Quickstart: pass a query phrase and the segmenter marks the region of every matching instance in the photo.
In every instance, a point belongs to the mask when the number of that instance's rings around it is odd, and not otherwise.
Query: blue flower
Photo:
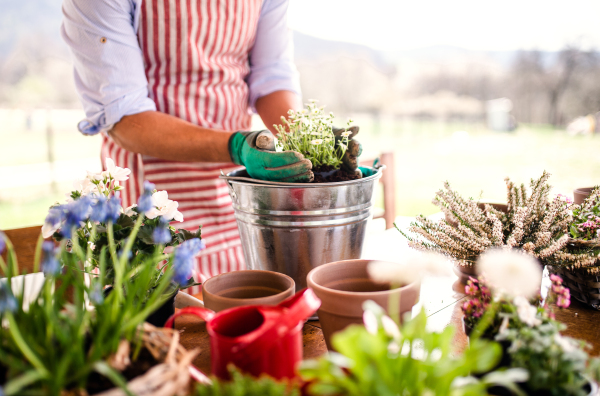
[[[86,221],[90,212],[91,208],[91,199],[89,196],[85,196],[78,199],[67,204],[65,209],[65,223],[61,230],[62,235],[67,238],[71,238],[72,234],[72,230],[74,227],[79,228],[81,222]]]
[[[17,300],[13,295],[6,282],[0,281],[0,314],[7,312],[14,312],[17,308]]]
[[[148,211],[153,207],[151,198],[154,190],[155,190],[155,185],[145,180],[144,185],[144,190],[143,194],[139,198],[137,206],[140,213],[144,213]]]
[[[101,305],[104,301],[104,294],[102,290],[101,284],[98,282],[94,282],[89,292],[89,298],[92,303],[93,304],[97,306],[97,305]]]
[[[106,208],[106,214],[107,220],[111,220],[112,222],[116,222],[119,218],[121,211],[121,200],[119,197],[113,196],[107,201]]]
[[[49,209],[49,213],[46,217],[44,224],[42,228],[42,233],[45,239],[52,236],[56,230],[60,228],[60,224],[64,221],[65,215],[66,205],[59,205],[53,207]]]
[[[165,244],[170,243],[172,239],[170,231],[168,227],[169,222],[162,216],[160,218],[159,225],[154,229],[153,234],[153,240],[155,244]]]
[[[107,201],[106,197],[102,194],[96,196],[96,203],[92,205],[92,210],[89,216],[90,220],[102,223],[106,221],[107,215],[106,201]]]
[[[61,266],[58,260],[58,256],[60,249],[54,247],[54,243],[50,241],[45,241],[42,245],[42,260],[41,264],[42,270],[46,276],[53,276],[58,274],[61,270]]]
[[[0,231],[0,253],[1,255],[4,251],[6,247],[6,241],[5,239],[6,237],[4,233]]]
[[[185,284],[192,276],[194,264],[194,258],[199,252],[205,248],[204,242],[201,239],[195,238],[186,241],[176,249],[174,257],[174,273],[173,280],[179,284]]]

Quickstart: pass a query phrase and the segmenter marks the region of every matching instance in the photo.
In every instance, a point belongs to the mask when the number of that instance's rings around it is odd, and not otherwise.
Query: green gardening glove
[[[311,162],[300,153],[293,151],[275,152],[275,142],[274,137],[271,132],[266,131],[246,132],[237,132],[232,135],[229,140],[229,152],[234,163],[245,166],[248,173],[252,178],[270,181],[293,182],[310,182],[314,179]]]

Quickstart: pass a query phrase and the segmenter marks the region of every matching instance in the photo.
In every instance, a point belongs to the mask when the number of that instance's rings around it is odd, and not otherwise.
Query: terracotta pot
[[[295,283],[291,277],[283,274],[269,271],[257,270],[245,270],[226,273],[208,279],[203,285],[203,299],[205,307],[213,311],[217,312],[234,307],[252,305],[276,305],[295,294]]]
[[[586,198],[590,195],[594,188],[592,187],[588,187],[586,188],[578,188],[573,191],[574,199],[574,203],[579,205],[583,203]]]
[[[352,324],[362,324],[363,310],[362,306],[365,301],[372,300],[382,307],[387,310],[390,293],[401,300],[400,314],[410,311],[419,298],[420,288],[420,283],[416,282],[393,290],[389,290],[389,285],[374,283],[368,276],[367,267],[371,260],[345,260],[322,265],[310,271],[307,277],[308,286],[313,290],[322,303],[318,313],[319,318],[326,343],[328,349],[332,350],[331,339],[332,335]]]
[[[466,284],[470,277],[477,278],[476,268],[475,264],[470,267],[465,267],[454,263],[453,268],[453,272],[458,276],[461,283],[466,285]]]

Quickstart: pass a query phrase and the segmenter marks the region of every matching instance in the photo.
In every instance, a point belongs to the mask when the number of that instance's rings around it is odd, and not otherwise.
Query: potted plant
[[[433,201],[447,217],[436,223],[422,215],[418,216],[408,229],[413,235],[400,230],[401,234],[409,240],[409,246],[419,250],[426,250],[441,253],[453,259],[464,281],[475,274],[475,263],[480,255],[490,249],[498,247],[519,248],[543,262],[549,262],[568,243],[567,226],[571,220],[571,213],[564,205],[560,197],[549,200],[550,186],[546,183],[551,174],[544,172],[540,179],[531,179],[529,194],[524,184],[517,186],[507,178],[507,211],[498,210],[488,203],[482,209],[476,200],[463,198],[451,188],[447,181],[444,185],[445,190],[439,190]]]
[[[145,322],[148,315],[164,303],[172,279],[187,274],[187,263],[182,262],[179,251],[188,249],[200,240],[188,240],[173,253],[166,255],[157,247],[151,254],[134,257],[132,266],[129,257],[130,245],[126,243],[119,255],[116,250],[112,221],[108,221],[108,244],[101,249],[99,261],[100,272],[86,280],[86,263],[93,254],[91,244],[82,248],[76,232],[71,235],[70,243],[63,239],[57,248],[53,242],[40,239],[35,254],[35,268],[44,271],[43,287],[33,299],[25,295],[26,287],[19,287],[15,279],[20,274],[12,245],[4,236],[0,234],[0,251],[8,246],[7,261],[0,260],[0,268],[7,278],[0,280],[0,387],[0,393],[7,395],[86,395],[91,394],[116,395],[133,394],[142,395],[183,394],[187,389],[189,380],[188,367],[197,351],[188,352],[178,344],[178,335],[171,329],[159,329]],[[110,281],[105,277],[110,256],[114,275]],[[167,260],[159,277],[156,273],[156,262]],[[72,220],[78,215],[68,209],[63,214]],[[114,291],[105,296],[103,289],[110,285]],[[131,242],[135,237],[136,229],[131,235]]]
[[[391,318],[385,315],[383,309],[374,303],[365,303],[364,326],[353,325],[333,336],[333,343],[338,353],[330,353],[317,360],[305,361],[300,370],[303,379],[309,383],[307,390],[310,395],[437,395],[487,395],[487,389],[494,384],[501,383],[510,388],[515,388],[512,382],[528,378],[522,369],[492,372],[478,379],[473,374],[489,372],[500,358],[501,350],[497,343],[481,339],[474,341],[461,355],[453,353],[452,342],[454,335],[454,328],[448,325],[441,334],[427,331],[427,316],[423,310],[415,317],[399,327]]]
[[[163,252],[166,247],[175,247],[188,240],[197,240],[197,249],[203,249],[204,245],[200,238],[200,227],[195,233],[182,229],[177,230],[169,225],[169,221],[183,221],[183,216],[177,209],[178,203],[168,199],[167,191],[156,191],[154,185],[146,181],[144,185],[144,191],[137,204],[125,209],[121,207],[119,195],[123,189],[118,183],[127,179],[131,170],[115,166],[111,159],[107,158],[107,171],[96,173],[88,172],[86,178],[75,182],[76,190],[71,191],[65,204],[56,204],[50,208],[42,230],[43,238],[53,237],[56,242],[66,240],[68,246],[73,248],[75,242],[81,250],[90,252],[84,262],[85,272],[90,273],[99,272],[101,255],[104,248],[109,247],[115,251],[116,255],[107,255],[103,276],[109,286],[115,279],[115,260],[120,260],[124,250],[128,252],[128,264],[132,269],[144,260],[153,258],[157,265],[165,257],[155,255],[156,251]],[[173,301],[178,290],[195,285],[191,276],[191,266],[185,279],[177,276],[164,293],[169,297],[162,306],[148,318],[149,322],[161,327],[174,312]],[[157,266],[152,277],[156,280],[162,276],[162,268]]]
[[[495,366],[501,355],[501,349],[497,343],[481,339],[475,339],[462,354],[457,355],[452,347],[454,328],[448,325],[442,333],[427,331],[427,316],[423,308],[415,318],[405,320],[401,326],[397,308],[401,305],[401,294],[389,294],[388,307],[389,317],[383,308],[373,301],[364,301],[363,325],[353,324],[332,336],[331,341],[336,352],[332,352],[319,359],[304,362],[300,370],[302,379],[308,382],[307,393],[313,395],[377,395],[381,394],[398,395],[486,395],[488,387],[499,382],[511,389],[516,389],[513,382],[527,378],[526,374],[520,369],[492,373],[477,379],[472,374],[488,372]],[[388,284],[392,287],[413,282],[425,275],[442,275],[447,264],[434,254],[421,255],[414,257],[411,269],[409,263],[397,264],[374,262],[369,264],[368,273],[375,282]]]
[[[272,378],[265,375],[258,378],[242,373],[233,366],[230,369],[231,377],[231,381],[226,381],[213,377],[210,384],[198,384],[195,391],[195,396],[300,396],[300,390],[297,383],[288,381],[277,381]]]
[[[523,368],[529,373],[529,379],[518,385],[527,395],[582,395],[595,394],[598,386],[588,378],[597,379],[595,374],[600,366],[600,359],[590,359],[584,349],[584,343],[561,335],[560,331],[566,327],[554,319],[554,314],[550,307],[552,303],[563,309],[570,305],[569,290],[562,286],[562,278],[551,274],[551,284],[544,303],[537,306],[531,304],[541,301],[536,285],[541,277],[539,267],[531,257],[515,251],[497,251],[483,254],[477,268],[484,275],[477,280],[471,279],[465,289],[468,296],[462,307],[465,326],[469,331],[472,340],[482,337],[494,340],[503,346],[503,357],[497,368]],[[489,393],[501,395],[510,395],[514,394],[504,389],[496,388]]]
[[[228,183],[243,248],[246,263],[249,269],[260,269],[280,272],[292,277],[296,284],[296,291],[306,287],[306,276],[312,268],[325,263],[343,260],[360,258],[367,221],[371,215],[372,199],[375,184],[381,176],[381,168],[359,167],[360,172],[350,173],[344,170],[338,171],[337,181],[331,181],[329,176],[317,177],[318,183],[290,183],[263,181],[250,178],[244,169],[220,176]],[[334,167],[342,168],[344,157],[348,157],[355,162],[360,146],[352,139],[359,128],[335,129],[333,125],[334,119],[331,113],[327,115],[313,101],[305,110],[290,113],[290,118],[277,127],[280,131],[279,140],[279,149],[300,150],[303,155],[311,160],[314,169]]]
[[[581,204],[572,203],[569,198],[563,198],[564,207],[572,212],[572,221],[568,224],[569,238],[565,246],[548,260],[551,272],[561,275],[565,281],[565,285],[571,290],[572,297],[596,309],[600,309],[600,290],[597,286],[600,281],[600,188],[594,188]]]
[[[592,192],[594,190],[598,188],[598,186],[594,187],[589,187],[577,188],[573,191],[574,199],[574,203],[578,205],[582,205],[585,200]]]
[[[278,132],[278,149],[282,151],[295,151],[300,153],[311,162],[314,175],[313,183],[335,182],[359,179],[363,176],[360,169],[355,170],[344,167],[344,158],[347,154],[356,157],[360,154],[360,146],[351,139],[358,133],[358,127],[349,127],[353,120],[348,120],[347,128],[339,129],[334,127],[334,113],[325,114],[324,107],[318,107],[315,101],[311,101],[306,108],[297,112],[289,110],[289,118],[282,117],[282,125],[274,125]]]

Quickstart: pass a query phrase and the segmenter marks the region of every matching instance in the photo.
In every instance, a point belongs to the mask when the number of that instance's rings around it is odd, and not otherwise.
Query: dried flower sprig
[[[572,219],[570,210],[559,197],[549,201],[550,185],[546,182],[551,175],[545,171],[539,179],[532,179],[530,184],[531,195],[524,184],[517,186],[507,178],[507,211],[504,212],[488,204],[482,205],[472,199],[465,199],[453,190],[447,181],[444,185],[445,189],[438,190],[433,201],[445,214],[446,219],[435,222],[420,214],[407,230],[418,236],[414,237],[407,233],[399,230],[409,241],[409,246],[415,249],[433,251],[451,257],[461,266],[472,266],[482,253],[493,247],[521,248],[530,255],[543,261],[555,256],[568,242],[567,227]]]

